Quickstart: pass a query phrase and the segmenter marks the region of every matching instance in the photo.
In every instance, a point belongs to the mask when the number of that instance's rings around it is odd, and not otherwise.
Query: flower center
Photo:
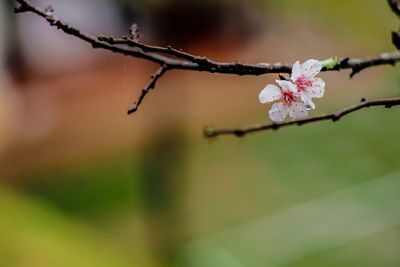
[[[283,101],[286,105],[290,105],[294,102],[296,98],[293,92],[291,91],[282,91],[282,97]]]
[[[312,80],[309,79],[303,76],[302,76],[298,78],[295,83],[296,83],[299,92],[305,91],[307,88],[312,87],[313,83]]]

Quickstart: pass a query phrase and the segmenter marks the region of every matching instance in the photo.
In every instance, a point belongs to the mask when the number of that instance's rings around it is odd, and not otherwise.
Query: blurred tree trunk
[[[188,238],[188,228],[187,219],[185,215],[187,201],[185,197],[187,179],[186,170],[187,148],[184,132],[175,127],[161,132],[156,140],[143,148],[141,163],[143,206],[146,218],[147,234],[149,244],[149,248],[155,259],[162,265],[176,266],[177,259],[181,247]]]
[[[188,178],[186,174],[188,148],[185,131],[180,129],[183,124],[182,115],[176,115],[183,112],[182,104],[178,106],[170,106],[175,100],[172,95],[170,99],[164,98],[158,109],[148,116],[149,121],[169,120],[169,125],[152,137],[148,145],[143,148],[141,162],[141,172],[143,200],[143,206],[146,218],[147,234],[150,249],[160,266],[179,266],[181,248],[190,237],[190,228],[186,214],[188,210],[186,197]],[[227,53],[226,47],[233,48],[244,45],[255,32],[258,24],[256,10],[235,1],[213,0],[171,0],[158,2],[146,1],[120,0],[122,13],[126,21],[132,23],[138,23],[144,38],[160,45],[172,45],[178,48],[209,50],[217,44],[225,44],[220,53]],[[182,92],[179,97],[180,103],[185,103],[186,93]],[[173,89],[162,84],[163,90]],[[164,115],[160,117],[160,110],[163,110]]]
[[[7,0],[5,3],[5,14],[6,22],[5,31],[6,53],[6,67],[13,80],[17,82],[24,82],[27,78],[27,69],[25,60],[23,54],[21,44],[19,38],[19,32],[18,30],[19,26],[18,17],[14,15],[13,11],[14,9],[14,1]]]

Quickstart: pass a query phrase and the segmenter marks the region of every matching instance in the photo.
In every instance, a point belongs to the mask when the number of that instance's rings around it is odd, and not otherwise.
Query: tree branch
[[[222,135],[234,135],[238,137],[242,137],[247,134],[261,131],[270,130],[277,130],[284,127],[297,125],[299,126],[320,121],[331,120],[335,122],[339,120],[343,117],[349,114],[365,108],[377,106],[385,106],[385,108],[390,108],[394,106],[400,105],[400,97],[395,97],[397,98],[382,99],[367,101],[364,99],[362,99],[360,104],[354,105],[348,108],[343,109],[331,114],[316,116],[298,120],[293,120],[288,122],[278,123],[258,124],[241,128],[223,129],[216,129],[209,127],[204,130],[204,136],[208,138],[213,138]]]
[[[158,47],[145,44],[132,40],[126,38],[116,39],[112,37],[103,35],[96,37],[81,32],[80,30],[70,26],[54,16],[35,6],[26,0],[15,0],[21,5],[14,11],[18,13],[25,12],[32,12],[47,20],[51,26],[54,26],[68,34],[76,37],[91,44],[95,48],[102,48],[117,53],[147,60],[158,64],[167,66],[170,69],[176,69],[226,74],[245,75],[259,75],[271,73],[291,73],[292,64],[274,63],[268,63],[246,64],[236,62],[230,63],[214,61],[205,57],[197,56],[169,47]],[[324,68],[323,71],[328,71],[350,69],[352,70],[352,76],[367,68],[382,65],[393,65],[400,60],[400,52],[396,51],[389,53],[385,53],[374,57],[366,58],[338,58],[335,65],[328,68]]]
[[[138,98],[134,103],[132,107],[128,110],[128,115],[137,111],[138,108],[147,94],[149,93],[151,89],[154,89],[157,82],[163,75],[164,74],[167,72],[168,68],[166,65],[164,65],[158,69],[151,77],[151,80],[148,85],[144,88],[142,90]]]

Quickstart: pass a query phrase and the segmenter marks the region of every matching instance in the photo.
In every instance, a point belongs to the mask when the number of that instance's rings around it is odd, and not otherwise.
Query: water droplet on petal
[[[306,106],[305,104],[305,108],[308,112],[309,111],[313,108],[311,106],[307,104]]]

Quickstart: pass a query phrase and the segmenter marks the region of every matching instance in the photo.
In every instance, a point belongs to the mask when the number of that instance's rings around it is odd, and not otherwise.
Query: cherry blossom
[[[312,98],[319,98],[323,97],[325,89],[325,83],[322,79],[314,77],[321,71],[323,66],[318,60],[310,59],[302,64],[298,61],[293,65],[291,77],[292,82],[297,86],[297,90],[302,100],[306,105],[306,107],[310,108],[315,109],[315,105],[312,100]]]
[[[259,97],[259,101],[263,104],[268,103],[279,100],[279,102],[273,104],[269,112],[269,116],[273,122],[280,122],[284,121],[288,114],[292,119],[300,119],[308,117],[308,112],[306,108],[306,104],[299,99],[299,94],[298,89],[295,84],[289,81],[281,80],[276,80],[279,86],[269,84],[260,92]]]

